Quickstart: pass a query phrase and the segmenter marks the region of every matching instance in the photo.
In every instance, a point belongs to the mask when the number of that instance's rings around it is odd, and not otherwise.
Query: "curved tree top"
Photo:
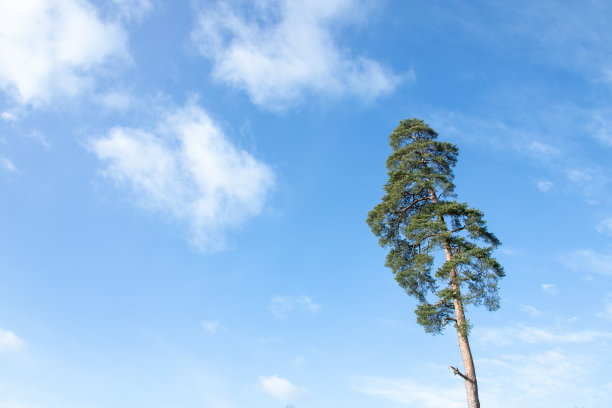
[[[389,178],[384,187],[385,193],[380,203],[368,214],[367,223],[379,240],[381,246],[390,248],[385,264],[392,269],[396,279],[409,295],[415,296],[419,303],[417,310],[418,321],[430,332],[438,333],[452,319],[453,303],[455,299],[462,303],[483,304],[490,310],[498,309],[497,280],[504,276],[503,269],[491,253],[501,242],[488,230],[482,212],[463,203],[455,201],[453,169],[457,161],[458,148],[452,143],[437,141],[438,133],[419,119],[402,120],[390,136],[391,153],[386,163]],[[436,253],[445,254],[445,261],[436,261]]]

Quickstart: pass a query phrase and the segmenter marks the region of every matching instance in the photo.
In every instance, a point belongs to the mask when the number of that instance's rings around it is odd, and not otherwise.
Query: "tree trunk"
[[[455,316],[456,320],[458,340],[463,362],[465,374],[465,379],[467,398],[469,408],[480,408],[476,375],[475,368],[467,334],[467,325],[462,302],[460,298],[460,289],[457,280],[457,271],[453,268],[450,278],[451,284],[457,295],[454,299]],[[450,260],[450,251],[445,246],[446,260]]]
[[[450,275],[450,283],[455,293],[454,302],[455,315],[459,347],[461,352],[465,374],[460,376],[465,380],[468,408],[480,408],[476,375],[471,349],[469,345],[467,330],[467,323],[465,317],[456,268],[452,268]],[[444,248],[445,256],[447,261],[452,260],[452,253],[448,243],[444,243]],[[434,203],[438,202],[437,196],[433,190],[430,190],[430,197]],[[440,220],[443,226],[443,230],[447,231],[446,223],[443,216],[440,216]],[[461,374],[456,371],[455,374]]]

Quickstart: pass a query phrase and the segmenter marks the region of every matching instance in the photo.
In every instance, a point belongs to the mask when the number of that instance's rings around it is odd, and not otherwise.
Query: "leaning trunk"
[[[454,300],[454,304],[457,332],[459,345],[463,361],[465,376],[464,378],[466,386],[467,399],[469,408],[480,408],[476,375],[474,363],[468,339],[467,328],[467,324],[460,295],[460,289],[457,281],[456,270],[451,271],[451,284],[456,293]],[[449,253],[447,252],[447,260]]]
[[[454,304],[456,324],[459,345],[463,361],[464,370],[465,374],[460,374],[458,370],[454,372],[459,375],[465,380],[468,406],[468,408],[480,408],[476,375],[474,363],[468,339],[467,324],[465,317],[456,268],[452,268],[450,275],[450,283],[455,295],[453,300]],[[444,243],[444,248],[445,256],[447,261],[452,260],[452,252],[448,243]],[[439,202],[434,190],[430,190],[430,198],[435,203]],[[445,231],[446,229],[446,224],[443,216],[439,217]]]

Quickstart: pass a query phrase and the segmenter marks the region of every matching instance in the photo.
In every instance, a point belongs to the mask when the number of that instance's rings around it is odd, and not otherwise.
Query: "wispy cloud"
[[[532,316],[538,316],[542,314],[542,311],[539,310],[535,307],[528,305],[522,305],[521,304],[520,309],[526,313],[527,313]]]
[[[587,406],[607,406],[610,400],[609,395],[592,386],[593,376],[600,375],[602,370],[607,370],[607,359],[603,360],[594,359],[558,348],[551,349],[540,352],[506,353],[499,349],[503,345],[496,344],[495,358],[476,358],[478,374],[480,399],[483,405],[505,408],[520,406],[559,406],[570,401],[570,405]],[[446,382],[438,380],[434,386],[420,379],[408,378],[363,377],[355,381],[353,387],[358,391],[368,395],[377,396],[402,405],[402,406],[436,408],[465,406],[465,391],[462,381],[457,379]],[[474,340],[479,336],[473,335]]]
[[[33,0],[17,2],[6,1],[0,2],[0,88],[11,96],[16,103],[23,105],[34,105],[49,102],[53,96],[64,95],[73,96],[91,87],[94,81],[94,71],[114,61],[127,59],[127,36],[120,24],[102,20],[95,9],[88,1],[68,0]]]
[[[11,331],[5,330],[0,328],[0,352],[15,352],[23,350],[25,346],[25,342]]]
[[[211,334],[215,334],[219,332],[226,332],[227,328],[222,324],[216,321],[210,321],[204,320],[206,321],[202,321],[202,326],[205,331]]]
[[[89,147],[107,166],[102,173],[130,191],[136,203],[140,206],[167,214],[189,226],[193,245],[203,250],[219,250],[225,248],[225,233],[228,228],[236,227],[262,211],[269,191],[274,183],[274,174],[270,168],[247,152],[234,146],[218,127],[202,109],[192,103],[163,116],[154,131],[119,127],[112,129],[107,136],[92,140]]]
[[[52,145],[43,133],[37,129],[34,129],[30,131],[22,134],[22,137],[29,139],[39,144],[46,149],[50,149]]]
[[[527,145],[527,149],[531,154],[535,156],[540,160],[548,161],[554,159],[560,155],[560,150],[552,145],[538,141],[533,141]]]
[[[545,180],[542,180],[537,182],[536,181],[536,185],[539,190],[544,193],[545,193],[551,190],[554,184],[553,182]]]
[[[297,309],[310,312],[311,313],[317,313],[320,309],[320,305],[312,301],[309,297],[304,295],[300,296],[283,296],[277,295],[269,302],[268,308],[272,314],[278,318],[284,319],[292,311]]]
[[[2,121],[13,122],[19,119],[17,113],[10,111],[4,111],[0,113],[0,119],[4,120]]]
[[[126,20],[133,20],[140,21],[144,19],[153,9],[153,3],[149,0],[112,0],[115,4],[118,9],[119,13],[122,18]]]
[[[596,230],[600,233],[602,234],[611,235],[612,237],[612,218],[607,218],[603,220],[596,226]]]
[[[279,377],[276,374],[271,376],[263,376],[259,377],[259,384],[264,391],[270,395],[286,403],[289,402],[293,402],[310,394],[310,393],[306,388],[297,386],[286,379]]]
[[[248,2],[250,7],[242,8],[243,2],[222,2],[200,13],[197,26],[192,35],[193,40],[202,54],[213,61],[213,77],[220,81],[246,91],[254,104],[272,110],[283,109],[297,102],[306,95],[311,93],[331,97],[350,95],[368,101],[393,91],[404,78],[414,76],[411,72],[402,77],[385,68],[378,62],[362,56],[356,57],[349,55],[336,46],[331,28],[335,23],[346,20],[364,5],[358,0],[319,0],[306,2],[280,1]],[[248,15],[238,10],[249,9]]]
[[[503,355],[497,358],[479,360],[482,374],[481,381],[483,390],[488,390],[483,393],[483,400],[494,406],[509,407],[518,405],[520,401],[533,403],[533,399],[537,398],[546,399],[556,394],[562,389],[573,386],[572,381],[585,370],[562,351],[558,350],[550,350],[544,353],[534,354],[518,354]],[[508,390],[515,390],[513,393]]]
[[[10,172],[14,173],[18,171],[17,168],[11,160],[7,158],[3,157],[0,156],[0,168]]]
[[[111,90],[97,97],[100,104],[105,107],[112,110],[124,111],[130,108],[133,103],[133,99],[132,95],[128,92],[124,90]]]
[[[460,384],[451,387],[445,386],[440,386],[436,387],[427,385],[421,382],[406,378],[363,377],[355,381],[354,388],[359,392],[369,395],[381,397],[390,401],[410,406],[414,406],[432,408],[459,408],[465,406],[465,391]]]
[[[612,275],[612,255],[609,253],[600,253],[591,249],[580,249],[563,256],[562,260],[565,262],[567,266],[577,271],[584,273],[590,273],[606,275]]]
[[[460,139],[461,141],[484,147],[515,154],[520,157],[528,159],[536,166],[546,170],[555,180],[535,180],[536,187],[544,193],[559,185],[563,190],[580,194],[589,202],[611,202],[612,198],[609,187],[612,183],[608,162],[599,162],[592,157],[584,154],[580,147],[585,144],[584,138],[593,133],[592,128],[593,124],[592,111],[581,107],[564,105],[560,102],[551,102],[552,107],[546,112],[538,111],[537,116],[522,108],[504,107],[503,113],[490,112],[484,117],[474,117],[457,112],[441,111],[430,113],[431,123],[442,134]],[[524,119],[516,123],[506,115],[511,108],[514,116],[520,116]],[[545,98],[541,103],[548,103]]]
[[[612,332],[606,332],[590,330],[586,331],[569,331],[561,329],[554,331],[547,328],[519,325],[514,327],[492,328],[478,328],[474,329],[474,339],[484,344],[494,344],[498,346],[505,346],[518,343],[531,344],[587,343],[602,339],[608,339],[612,338]]]
[[[604,318],[612,322],[612,294],[609,294],[607,298],[603,309],[602,312],[598,313],[598,317]]]
[[[526,1],[515,2],[511,5],[501,2],[476,2],[462,7],[472,18],[462,18],[465,13],[456,13],[450,18],[459,20],[460,25],[468,27],[471,34],[477,35],[480,43],[493,49],[499,49],[500,44],[506,44],[502,51],[507,54],[518,53],[523,60],[534,59],[552,66],[580,74],[586,79],[598,84],[610,81],[611,64],[608,56],[612,51],[612,47],[607,40],[612,32],[608,17],[612,11],[610,4],[605,1],[594,0],[583,3],[581,9],[576,9],[571,3],[562,3],[552,0],[543,0],[538,2]],[[481,19],[494,17],[495,29],[490,29],[490,25],[478,24]]]
[[[612,182],[612,178],[608,175],[606,170],[596,167],[571,167],[566,169],[567,178],[571,181],[577,190],[581,191],[583,195],[590,197],[592,202],[596,202],[604,198],[608,191],[608,187]]]
[[[557,286],[555,284],[547,283],[546,283],[541,285],[541,289],[545,292],[552,295],[556,295],[558,292]]]

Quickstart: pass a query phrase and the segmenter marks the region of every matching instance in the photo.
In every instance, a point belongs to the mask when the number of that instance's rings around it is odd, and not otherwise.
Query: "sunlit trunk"
[[[466,388],[468,408],[480,408],[476,375],[474,363],[468,339],[467,327],[458,279],[456,269],[452,268],[450,275],[450,283],[455,295],[453,300],[455,313],[456,325],[459,345],[464,367],[464,377]],[[444,243],[444,248],[445,256],[447,261],[452,260],[452,252],[448,243]],[[430,195],[433,202],[437,203],[438,199],[434,191],[430,189]],[[446,223],[443,216],[440,216],[440,220],[443,226],[443,230],[447,231]]]

